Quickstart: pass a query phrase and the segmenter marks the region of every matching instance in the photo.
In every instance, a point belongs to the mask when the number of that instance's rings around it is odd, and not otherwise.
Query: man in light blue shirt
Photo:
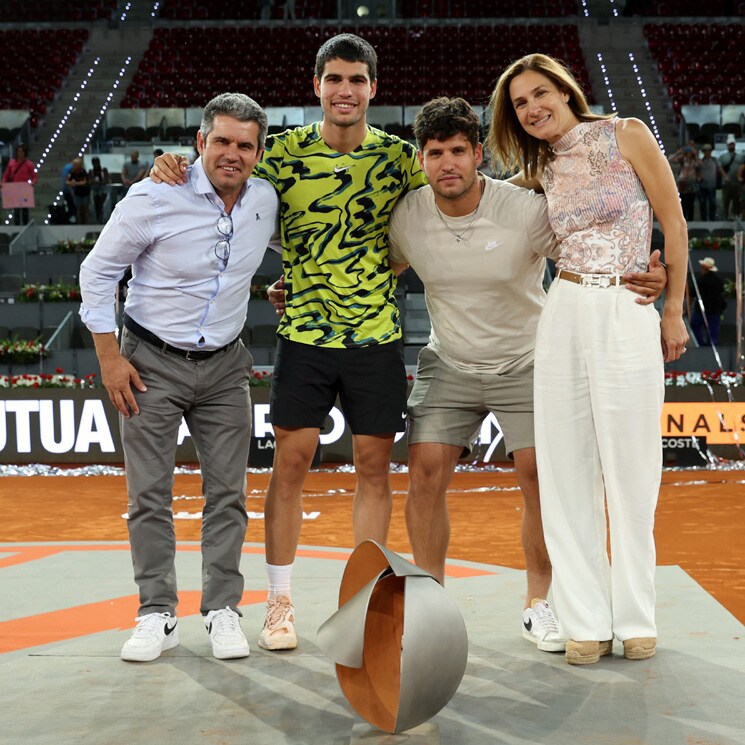
[[[238,605],[244,589],[239,564],[246,528],[245,477],[250,437],[251,412],[248,381],[253,359],[238,339],[247,315],[251,280],[274,233],[279,201],[271,184],[249,177],[262,152],[267,130],[266,113],[250,98],[241,94],[221,94],[206,105],[198,137],[200,157],[192,167],[187,187],[175,190],[148,180],[135,184],[117,206],[92,252],[81,265],[82,318],[93,334],[103,382],[119,413],[128,487],[128,525],[135,577],[141,595],[136,629],[122,648],[122,659],[148,662],[179,643],[176,622],[175,540],[171,504],[177,435],[183,416],[189,427],[201,463],[205,501],[202,532],[203,588],[201,608],[215,658],[248,657],[249,646],[240,627]],[[117,284],[130,264],[132,268],[120,349],[115,336],[115,299]]]

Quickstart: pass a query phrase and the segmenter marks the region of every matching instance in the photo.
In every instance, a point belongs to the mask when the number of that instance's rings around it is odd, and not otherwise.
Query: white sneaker
[[[268,650],[285,650],[296,649],[298,642],[294,622],[294,609],[288,596],[284,595],[279,595],[267,601],[267,608],[264,626],[259,638],[259,646]]]
[[[204,619],[205,625],[212,647],[214,657],[218,659],[231,659],[248,657],[250,652],[248,642],[240,626],[240,616],[227,606],[223,609],[210,611]]]
[[[128,661],[135,661],[142,662],[156,660],[163,651],[173,648],[179,644],[179,635],[177,625],[177,619],[168,612],[147,614],[136,618],[137,625],[130,638],[123,646],[121,652],[121,659]]]
[[[524,610],[522,615],[523,629],[522,634],[524,638],[536,644],[538,649],[544,651],[556,652],[565,651],[566,641],[561,634],[558,621],[553,611],[545,599],[536,598],[531,601],[531,607]]]

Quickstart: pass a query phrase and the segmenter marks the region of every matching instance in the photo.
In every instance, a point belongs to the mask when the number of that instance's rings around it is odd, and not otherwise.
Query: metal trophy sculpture
[[[339,610],[320,627],[317,636],[318,645],[336,664],[337,675],[342,692],[358,714],[372,725],[388,733],[396,734],[421,724],[439,712],[453,696],[462,679],[467,662],[468,642],[464,620],[457,606],[444,589],[430,574],[373,541],[365,541],[356,548],[346,566],[340,588]]]

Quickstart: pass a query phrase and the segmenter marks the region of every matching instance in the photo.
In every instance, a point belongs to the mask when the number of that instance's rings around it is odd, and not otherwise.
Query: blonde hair
[[[579,121],[590,121],[615,116],[595,114],[590,110],[586,97],[579,84],[567,67],[560,61],[547,55],[535,53],[527,55],[511,63],[503,72],[499,78],[490,99],[491,121],[486,144],[492,155],[506,170],[521,168],[526,177],[533,178],[542,172],[546,164],[552,157],[550,145],[545,141],[533,137],[525,131],[519,121],[510,97],[509,88],[512,80],[522,73],[530,70],[542,74],[550,80],[564,93],[569,95],[568,105]]]

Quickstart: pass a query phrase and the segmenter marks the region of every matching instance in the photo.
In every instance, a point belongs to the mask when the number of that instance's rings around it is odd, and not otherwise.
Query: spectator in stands
[[[741,166],[745,161],[745,156],[736,152],[736,137],[731,133],[727,139],[727,152],[719,157],[719,168],[722,181],[722,192],[723,210],[722,219],[730,220],[740,215],[741,208],[741,186],[738,180],[738,174]]]
[[[290,19],[295,20],[296,18],[295,4],[295,0],[284,0],[283,9],[283,19],[286,20]]]
[[[688,251],[686,226],[671,169],[651,131],[639,120],[593,114],[574,75],[555,58],[533,53],[514,62],[501,74],[491,98],[490,150],[507,166],[517,165],[524,169],[516,181],[546,191],[549,220],[559,241],[558,275],[552,284],[537,329],[534,372],[535,438],[544,532],[553,568],[555,605],[567,636],[566,662],[590,665],[611,652],[614,636],[623,642],[625,658],[638,660],[650,658],[656,651],[654,514],[658,496],[662,462],[660,420],[664,398],[663,362],[679,359],[688,338],[682,316]],[[654,214],[662,227],[669,280],[662,320],[653,306],[639,306],[621,285],[624,272],[643,270],[648,264]],[[612,565],[606,551],[606,528],[610,528]]]
[[[84,162],[82,157],[75,157],[72,162],[72,168],[67,177],[67,185],[72,190],[76,211],[76,224],[81,225],[88,224],[89,220],[89,208],[91,191],[90,178],[84,167]]]
[[[712,156],[712,145],[707,143],[702,148],[703,156],[697,163],[698,196],[699,200],[701,221],[712,221],[716,219],[716,193],[718,177],[718,163]]]
[[[260,12],[260,20],[270,20],[272,12],[272,8],[273,0],[259,0]]]
[[[698,160],[695,152],[690,145],[686,145],[669,157],[670,162],[678,164],[677,185],[684,217],[688,222],[693,220],[698,185],[697,170]]]
[[[696,283],[690,282],[693,298],[693,307],[690,313],[690,321],[692,330],[700,346],[718,346],[722,312],[726,309],[727,303],[724,297],[724,284],[719,274],[714,258],[708,257],[699,260],[700,270]]]
[[[110,182],[109,173],[107,169],[102,167],[99,157],[93,157],[91,162],[92,166],[89,172],[89,178],[96,222],[100,225],[104,223],[103,207],[107,197],[107,188]]]
[[[354,461],[357,480],[353,512],[355,542],[371,539],[386,543],[392,505],[389,468],[395,434],[405,429],[407,388],[399,312],[394,297],[395,279],[390,268],[386,249],[389,217],[398,198],[426,182],[412,144],[367,125],[367,109],[377,90],[377,54],[369,42],[347,32],[328,39],[317,52],[313,85],[323,112],[323,120],[271,136],[255,175],[270,182],[280,194],[284,274],[287,290],[287,307],[278,330],[279,340],[271,397],[276,449],[265,509],[267,571],[269,578],[269,602],[259,645],[269,650],[290,649],[298,645],[291,597],[291,574],[302,522],[303,484],[318,445],[319,432],[338,394],[353,434]],[[182,180],[175,159],[167,154],[156,161],[153,174],[175,184]]]
[[[130,155],[130,159],[125,161],[122,169],[121,176],[123,188],[121,193],[121,197],[125,196],[129,188],[134,184],[142,180],[145,176],[147,169],[147,163],[142,163],[139,159],[139,151],[133,150]]]
[[[253,360],[238,338],[245,322],[251,281],[275,229],[278,207],[277,194],[265,180],[247,181],[262,152],[267,130],[266,115],[252,99],[241,94],[222,94],[206,105],[198,136],[201,158],[190,170],[190,188],[172,189],[147,181],[134,185],[119,204],[81,268],[82,318],[92,332],[105,386],[120,417],[128,490],[128,526],[135,577],[141,595],[136,627],[120,653],[124,660],[149,661],[178,644],[176,609],[178,599],[174,568],[175,548],[172,503],[173,470],[180,423],[185,418],[200,457],[205,504],[202,523],[202,590],[201,609],[214,656],[220,659],[248,657],[250,648],[240,627],[238,609],[245,585],[239,567],[247,523],[245,504],[246,473],[251,427],[251,407],[248,383]],[[116,338],[115,300],[117,283],[131,264],[134,268],[126,303],[120,353]]]
[[[27,158],[27,151],[25,145],[19,144],[16,149],[15,158],[11,159],[8,164],[2,178],[2,183],[29,183],[35,185],[37,182],[37,175],[34,163]],[[26,225],[29,221],[29,213],[28,208],[15,208],[13,218],[15,225]]]
[[[62,188],[61,188],[67,211],[66,223],[76,214],[76,208],[72,188],[67,183],[67,178],[73,166],[71,161],[63,166],[61,173]]]

